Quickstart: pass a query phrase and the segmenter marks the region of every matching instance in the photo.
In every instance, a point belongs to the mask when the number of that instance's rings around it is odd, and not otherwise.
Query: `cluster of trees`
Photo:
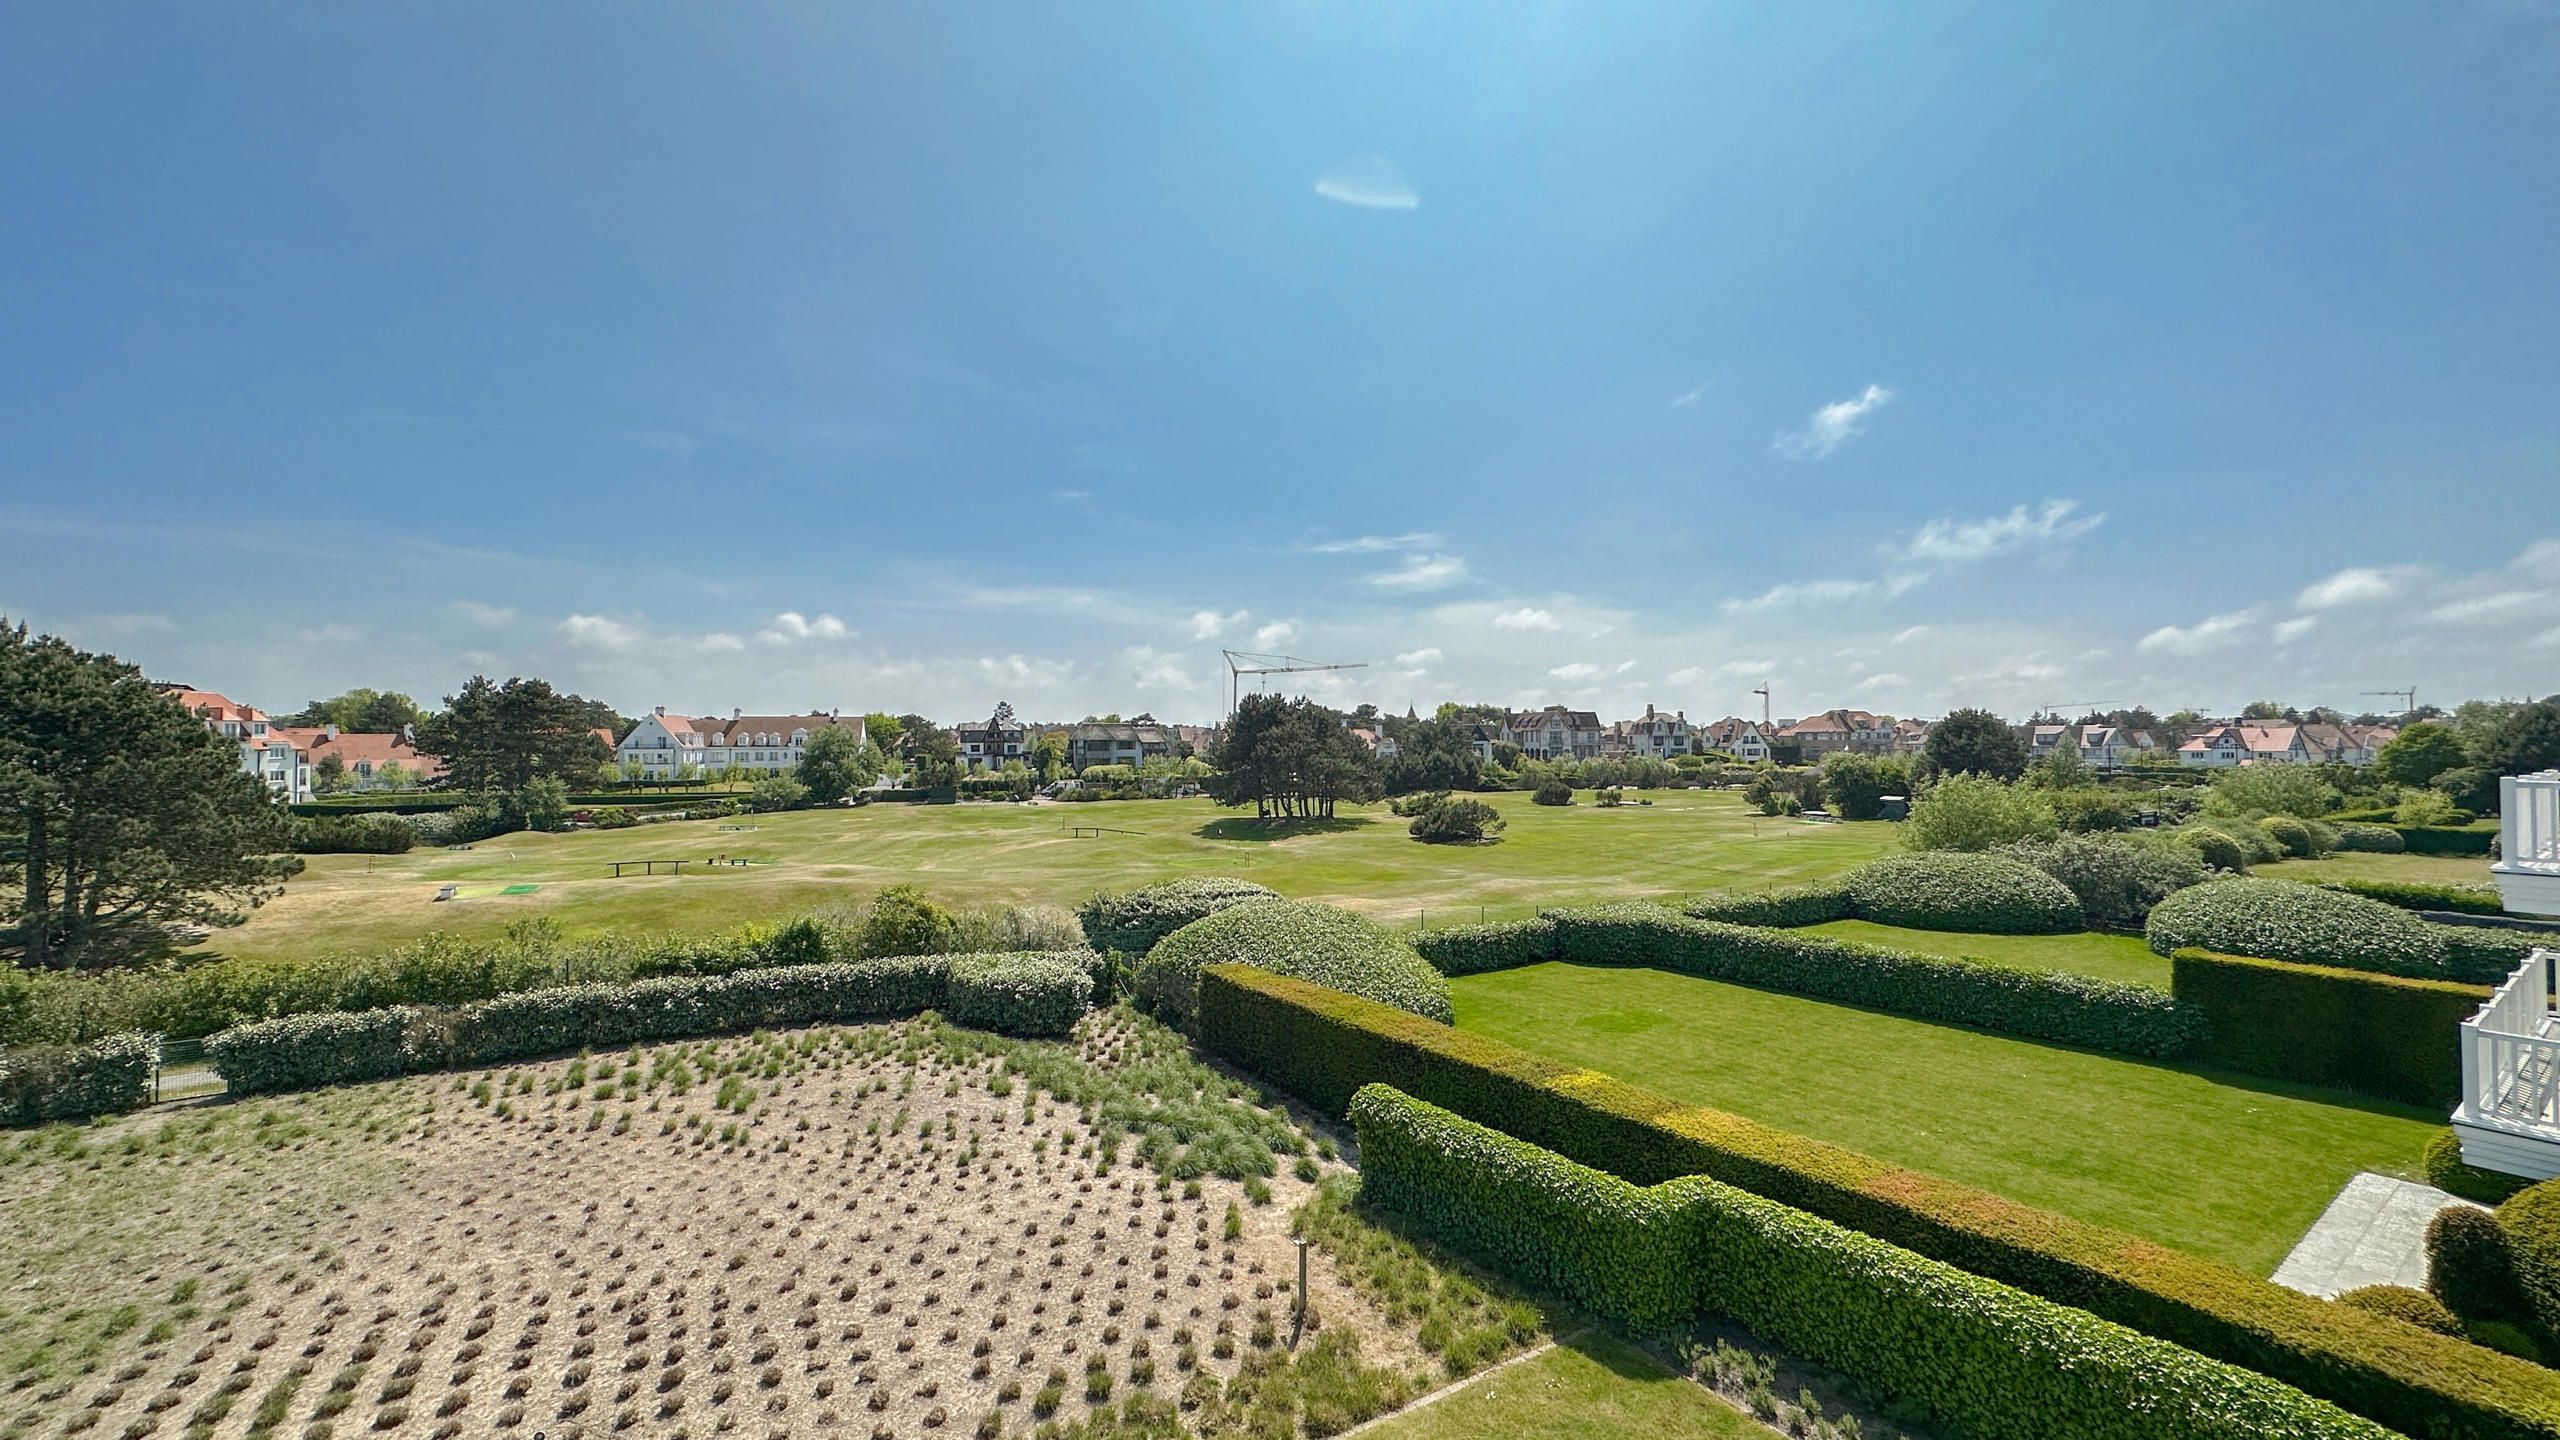
[[[1224,806],[1254,805],[1258,818],[1332,818],[1338,803],[1367,803],[1383,798],[1381,765],[1373,751],[1347,729],[1345,714],[1305,699],[1287,700],[1271,695],[1246,696],[1209,759],[1216,770],[1202,779],[1208,795]]]
[[[315,728],[333,724],[342,732],[369,733],[396,733],[424,722],[426,714],[411,696],[395,691],[378,691],[368,687],[358,687],[326,699],[315,699],[278,722],[286,726]]]
[[[2499,778],[2560,767],[2560,694],[2529,702],[2466,702],[2448,719],[2424,719],[2408,725],[2378,755],[2374,771],[2385,780],[2407,787],[2422,787],[2444,795],[2451,804],[2476,811],[2488,811],[2497,807]]]

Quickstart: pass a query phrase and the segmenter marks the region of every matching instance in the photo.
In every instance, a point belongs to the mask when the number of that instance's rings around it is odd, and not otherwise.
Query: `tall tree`
[[[1976,707],[1952,711],[1931,728],[1923,745],[1921,771],[1931,776],[1972,773],[2014,782],[2024,773],[2027,763],[2026,747],[2013,728],[2000,718]]]
[[[30,968],[101,968],[159,958],[203,928],[236,925],[302,867],[288,853],[288,820],[260,780],[243,772],[237,742],[211,732],[202,721],[112,656],[82,652],[51,636],[32,639],[24,624],[0,627],[0,868],[15,881],[0,898],[0,952]]]
[[[833,804],[870,784],[877,775],[876,753],[865,741],[858,741],[849,727],[825,725],[816,728],[802,747],[795,778],[805,787],[807,801],[822,805]]]
[[[2560,768],[2560,695],[2507,707],[2482,727],[2472,745],[2475,762],[2496,777]]]
[[[445,762],[444,789],[513,794],[540,775],[587,782],[610,751],[592,731],[608,722],[597,718],[601,703],[556,691],[545,680],[513,676],[502,685],[476,674],[457,694],[446,697],[444,709],[419,728],[417,749]]]
[[[1483,762],[1472,741],[1472,722],[1438,718],[1408,725],[1407,734],[1398,741],[1398,755],[1383,764],[1384,789],[1391,794],[1474,788],[1480,782]]]
[[[2386,779],[2404,785],[2426,785],[2441,773],[2468,764],[2469,755],[2460,737],[2450,726],[2434,721],[2420,721],[2402,730],[2378,752],[2374,768]]]
[[[885,712],[870,712],[864,717],[866,733],[870,741],[881,748],[884,753],[893,753],[899,748],[903,733],[903,724],[899,717]]]
[[[956,784],[960,754],[957,742],[952,733],[922,721],[922,717],[904,717],[908,720],[923,723],[909,724],[904,734],[911,784],[928,790]]]
[[[1376,754],[1346,730],[1342,714],[1306,700],[1259,695],[1245,697],[1211,756],[1218,772],[1203,778],[1204,788],[1221,804],[1239,806],[1251,803],[1261,818],[1330,818],[1339,802],[1359,803],[1377,799],[1383,790]]]

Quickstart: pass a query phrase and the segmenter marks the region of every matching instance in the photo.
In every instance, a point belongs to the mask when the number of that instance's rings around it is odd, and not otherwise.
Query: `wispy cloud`
[[[846,624],[832,614],[822,613],[813,619],[795,611],[786,611],[775,615],[769,627],[759,632],[757,639],[768,646],[784,646],[810,640],[837,640],[848,638],[853,632]]]
[[[1436,532],[1415,532],[1390,536],[1369,534],[1308,544],[1302,547],[1307,553],[1330,554],[1426,550],[1444,546],[1446,537]]]
[[[1053,687],[1065,683],[1075,677],[1076,667],[1072,661],[1055,658],[1027,658],[1017,652],[999,657],[982,655],[975,660],[976,672],[987,680],[1003,686]]]
[[[2441,624],[2480,623],[2546,611],[2554,599],[2548,592],[2509,589],[2437,605],[2425,612],[2425,620]]]
[[[1840,578],[1781,583],[1753,597],[1725,601],[1722,607],[1726,613],[1739,614],[1843,603],[1867,599],[1897,597],[1927,580],[1925,574],[1901,573],[1874,580]]]
[[[2418,566],[2399,565],[2384,567],[2360,567],[2343,569],[2303,589],[2296,597],[2296,607],[2306,610],[2326,610],[2391,601],[2398,598],[2425,572]]]
[[[1894,398],[1894,392],[1880,385],[1870,383],[1856,397],[1827,404],[1814,411],[1803,430],[1778,434],[1771,445],[1774,452],[1785,458],[1799,460],[1819,460],[1827,457],[1848,441],[1862,432],[1865,418]]]
[[[1397,654],[1394,658],[1395,665],[1411,668],[1420,668],[1439,663],[1443,657],[1443,651],[1437,647],[1425,647],[1411,651]]]
[[[1691,388],[1672,398],[1668,403],[1667,408],[1676,410],[1690,408],[1699,403],[1713,386],[1713,380],[1700,382]]]
[[[2273,626],[2271,632],[2274,639],[2279,644],[2290,643],[2309,633],[2320,624],[2320,616],[2299,616],[2279,622]]]
[[[1297,624],[1293,621],[1281,620],[1266,624],[1254,632],[1255,645],[1268,649],[1291,642],[1296,638],[1299,632]]]
[[[1418,193],[1396,165],[1384,155],[1372,153],[1350,157],[1327,168],[1314,182],[1315,193],[1329,200],[1362,208],[1392,210],[1413,210],[1420,204]]]
[[[637,649],[644,638],[642,632],[633,626],[607,616],[584,614],[571,614],[559,623],[558,630],[570,644],[583,648],[615,653],[627,653]]]
[[[2206,653],[2238,643],[2262,614],[2259,606],[2213,616],[2189,626],[2163,626],[2144,635],[2136,644],[2137,651],[2148,654],[2193,655]]]
[[[1868,676],[1854,687],[1858,690],[1864,692],[1905,685],[1909,682],[1904,675],[1892,672],[1884,672]]]
[[[1947,518],[1932,520],[1889,553],[1916,565],[1953,565],[1972,564],[2021,550],[2064,544],[2097,528],[2107,518],[2103,513],[2081,514],[2076,500],[2053,499],[2031,510],[2024,505],[2015,506],[2006,515],[1970,520]]]
[[[1060,488],[1049,491],[1049,498],[1054,502],[1062,504],[1078,504],[1091,500],[1093,491],[1082,488]]]
[[[1523,607],[1495,615],[1491,623],[1496,629],[1526,632],[1554,632],[1562,627],[1550,611],[1534,607]]]
[[[513,622],[518,614],[513,608],[464,599],[451,602],[450,607],[455,613],[474,624],[489,628],[500,628]]]
[[[1601,666],[1587,662],[1575,662],[1553,667],[1546,673],[1553,678],[1570,681],[1580,681],[1595,678],[1602,673]]]
[[[1224,614],[1204,609],[1193,612],[1189,620],[1190,638],[1196,642],[1215,641],[1231,630],[1238,629],[1251,619],[1248,611],[1240,609]]]
[[[333,622],[316,627],[304,629],[298,633],[301,641],[307,644],[348,644],[363,640],[367,633],[360,627],[345,623]]]
[[[1373,574],[1368,577],[1370,584],[1383,588],[1408,591],[1428,591],[1446,588],[1467,578],[1468,570],[1463,558],[1451,555],[1414,553],[1405,556],[1398,568]]]
[[[1131,683],[1142,689],[1190,689],[1193,683],[1179,656],[1142,645],[1126,648],[1123,653]]]

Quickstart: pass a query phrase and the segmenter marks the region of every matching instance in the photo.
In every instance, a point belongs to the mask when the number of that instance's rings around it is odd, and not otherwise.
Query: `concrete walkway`
[[[2273,1282],[2325,1299],[2367,1285],[2390,1284],[2424,1289],[2426,1280],[2425,1227],[2444,1206],[2469,1203],[2429,1186],[2369,1173],[2355,1174],[2275,1272]]]

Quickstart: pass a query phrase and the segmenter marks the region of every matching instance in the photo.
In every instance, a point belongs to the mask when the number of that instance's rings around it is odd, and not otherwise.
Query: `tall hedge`
[[[2422,1440],[2513,1440],[2560,1437],[2560,1373],[2291,1290],[2194,1255],[1707,1108],[1316,985],[1241,967],[1217,967],[1203,974],[1199,1037],[1208,1049],[1322,1108],[1341,1114],[1361,1085],[1378,1082],[1639,1185],[1701,1174],[1982,1276],[2272,1377]]]
[[[2166,957],[2183,948],[2424,978],[2464,978],[2446,974],[2441,943],[2422,921],[2392,906],[2298,882],[2274,879],[2232,878],[2209,882],[2169,897],[2154,909],[2144,931],[2151,950]]]
[[[0,1126],[26,1126],[128,1111],[148,1103],[160,1042],[159,1035],[130,1032],[80,1044],[39,1046],[0,1052]]]
[[[2189,948],[2173,955],[2172,993],[2207,1022],[2195,1059],[2249,1073],[2348,1089],[2423,1106],[2449,1105],[2459,1096],[2461,1076],[2460,1027],[2493,992],[2487,987],[2216,954]]]
[[[2357,880],[2328,881],[2321,887],[2361,896],[2410,911],[2435,911],[2497,917],[2506,914],[2500,895],[2494,888],[2393,881]]]
[[[946,1013],[955,1024],[1020,1036],[1064,1036],[1089,1007],[1095,990],[1088,968],[1067,956],[1035,954],[989,954],[954,958],[948,969]]]
[[[1359,1091],[1349,1110],[1360,1134],[1364,1198],[1409,1217],[1451,1245],[1637,1331],[1669,1330],[1703,1311],[1726,1316],[1806,1359],[1835,1369],[1947,1432],[1991,1440],[2261,1440],[2265,1437],[2386,1440],[2389,1432],[2296,1389],[1945,1265],[1701,1176],[1640,1186],[1376,1084]]]
[[[1077,910],[1088,941],[1097,950],[1143,955],[1171,932],[1225,908],[1254,900],[1279,898],[1273,890],[1250,881],[1219,876],[1190,876],[1116,893],[1097,894]]]
[[[2058,880],[2018,860],[1991,853],[1942,851],[1884,857],[1850,872],[1845,881],[1855,915],[1872,922],[1920,929],[2012,934],[2070,933],[2086,927],[2086,917],[2078,898]]]
[[[1510,969],[1554,959],[1556,939],[1554,923],[1543,917],[1527,921],[1501,922],[1423,930],[1412,935],[1413,947],[1439,973],[1452,977]]]
[[[1690,918],[1736,924],[1783,928],[1800,928],[1854,917],[1847,886],[1841,882],[1798,885],[1777,890],[1708,897],[1693,900],[1680,908]]]
[[[1658,905],[1630,903],[1547,913],[1557,935],[1556,957],[1572,963],[1647,967],[1847,1003],[1903,1015],[2135,1055],[2170,1057],[2184,1053],[2198,1033],[2197,1021],[2169,996],[2155,989],[2083,976],[1926,955],[1784,930],[1692,920]]]
[[[1406,939],[1363,916],[1314,901],[1260,900],[1229,907],[1189,924],[1162,940],[1137,963],[1132,988],[1138,999],[1178,1022],[1189,1023],[1194,1013],[1199,971],[1210,964],[1248,964],[1276,973],[1297,976],[1446,1022],[1453,1015],[1446,978],[1426,963]]]

